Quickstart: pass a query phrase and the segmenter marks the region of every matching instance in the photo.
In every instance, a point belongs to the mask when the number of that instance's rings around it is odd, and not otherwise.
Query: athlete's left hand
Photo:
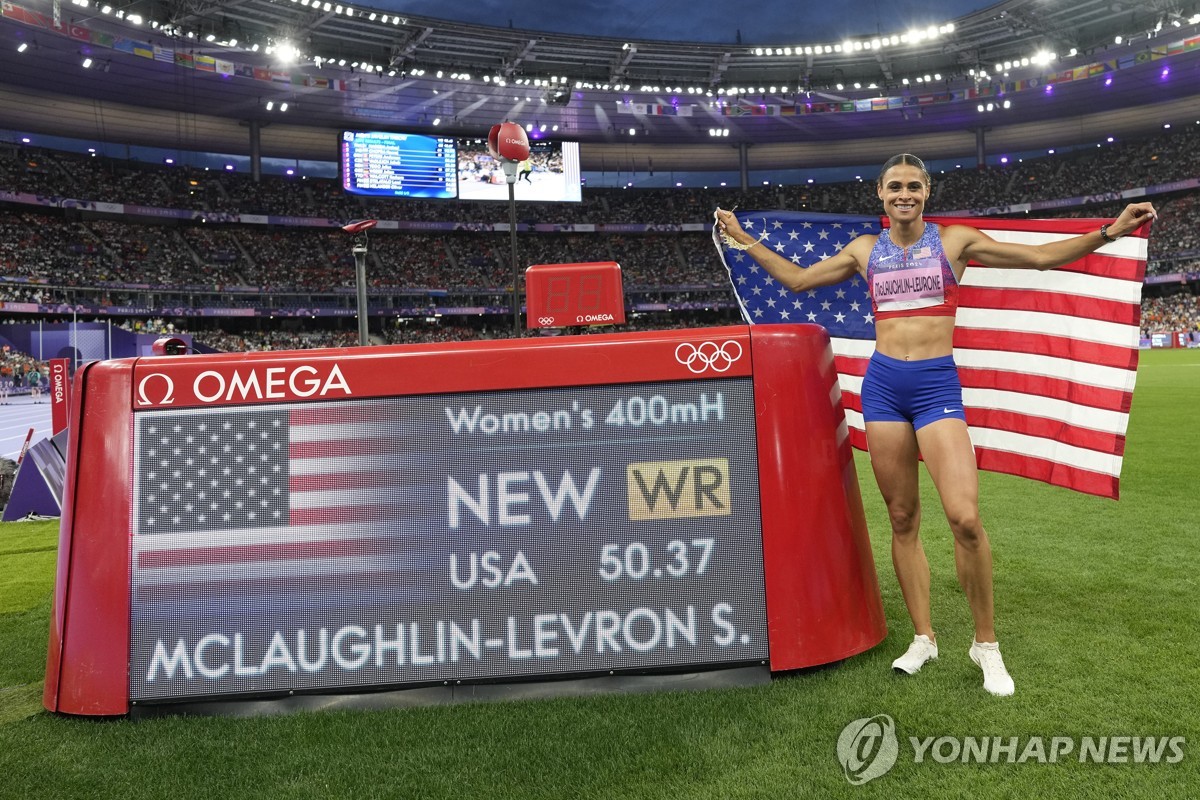
[[[1150,202],[1130,203],[1108,227],[1108,233],[1112,238],[1128,235],[1147,222],[1157,219],[1157,213],[1153,206]]]

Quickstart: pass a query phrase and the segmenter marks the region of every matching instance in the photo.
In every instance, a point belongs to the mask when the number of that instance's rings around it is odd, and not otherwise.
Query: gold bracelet
[[[744,244],[737,241],[722,228],[719,232],[720,238],[727,248],[741,251],[745,251],[762,242],[766,238],[767,234],[765,233],[758,239],[748,244]]]

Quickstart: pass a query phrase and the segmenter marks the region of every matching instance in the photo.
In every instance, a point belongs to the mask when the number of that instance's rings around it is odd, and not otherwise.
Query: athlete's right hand
[[[727,234],[736,241],[743,243],[749,238],[745,233],[733,212],[718,207],[714,213],[719,230]]]

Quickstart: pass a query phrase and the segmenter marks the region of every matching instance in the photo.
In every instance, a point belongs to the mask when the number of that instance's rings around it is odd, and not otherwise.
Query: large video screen
[[[340,143],[340,168],[343,188],[347,193],[378,197],[458,198],[468,200],[508,200],[508,185],[500,163],[488,153],[487,140],[441,137],[396,132],[342,131]],[[531,140],[530,157],[519,165],[514,191],[516,200],[562,202],[579,202],[581,198],[581,180],[578,142]]]
[[[452,198],[457,197],[456,148],[454,139],[406,133],[344,131],[341,136],[340,166],[343,188],[349,193],[380,197]]]
[[[147,701],[653,669],[755,662],[768,657],[752,379],[703,380],[142,412],[136,416],[131,591],[130,698]]]
[[[580,202],[581,198],[581,182],[579,168],[578,142],[530,141],[530,157],[519,165],[518,178],[513,188],[516,200]],[[507,182],[500,163],[489,154],[486,140],[458,140],[458,164],[459,198],[469,200],[508,200]]]

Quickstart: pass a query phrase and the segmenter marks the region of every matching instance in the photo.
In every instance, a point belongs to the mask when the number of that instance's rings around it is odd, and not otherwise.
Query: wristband
[[[1108,243],[1115,243],[1120,237],[1110,237],[1108,233],[1109,224],[1105,224],[1100,227],[1099,232],[1103,240]]]

